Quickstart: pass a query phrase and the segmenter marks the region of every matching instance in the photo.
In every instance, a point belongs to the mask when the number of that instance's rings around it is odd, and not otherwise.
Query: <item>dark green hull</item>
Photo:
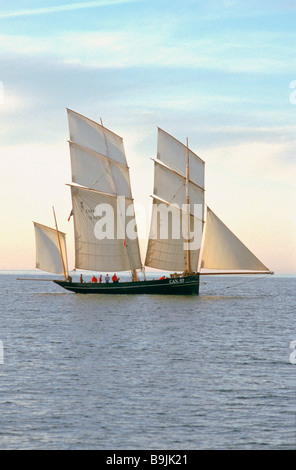
[[[65,289],[75,293],[90,294],[147,294],[170,295],[190,295],[199,293],[199,273],[185,277],[173,278],[158,280],[150,280],[134,282],[102,283],[82,283],[54,280],[54,282]]]

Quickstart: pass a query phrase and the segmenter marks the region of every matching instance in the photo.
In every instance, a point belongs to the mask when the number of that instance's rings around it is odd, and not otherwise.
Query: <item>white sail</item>
[[[107,157],[76,144],[70,141],[71,168],[72,170],[72,181],[80,185],[90,188],[116,195],[122,195],[129,198],[132,198],[129,174],[129,170],[127,166],[113,161]]]
[[[145,265],[151,267],[167,271],[185,271],[187,267],[187,233],[186,231],[187,221],[186,213],[175,207],[167,205],[166,203],[153,197],[153,203],[151,223]],[[190,215],[190,230],[193,236],[189,245],[191,270],[196,271],[200,252],[200,243],[202,232],[202,223],[203,222]]]
[[[99,124],[73,111],[68,109],[68,119],[70,134],[70,141],[71,141],[88,149],[96,152],[102,155],[104,155],[117,162],[126,165],[127,163],[122,138],[106,128]]]
[[[184,145],[162,130],[158,128],[157,156],[158,160],[154,160],[154,188],[152,218],[146,257],[145,265],[159,269],[174,271],[196,271],[198,263],[202,235],[204,202],[204,162]],[[166,237],[163,230],[167,223],[165,219],[158,220],[159,210],[162,203],[171,211],[171,216],[176,221],[169,229]],[[191,234],[190,253],[190,266],[187,268],[188,229]],[[186,215],[187,209],[186,203],[187,199],[186,185],[188,182],[188,191],[189,205],[188,216]],[[187,154],[189,161],[189,178],[186,178]],[[171,232],[170,228],[174,228],[174,233]],[[178,223],[178,216],[182,218]],[[178,238],[178,229],[180,233]],[[163,233],[160,234],[161,228]]]
[[[179,173],[185,178],[186,174],[187,154],[187,147],[176,139],[158,127],[157,158],[169,167]],[[204,168],[205,164],[202,159],[189,149],[189,180],[204,189]]]
[[[71,186],[74,221],[75,247],[75,267],[79,269],[92,270],[106,272],[132,270],[141,268],[141,262],[133,208],[132,200],[98,192],[92,190]]]
[[[64,274],[64,267],[66,275],[68,274],[68,268],[66,246],[66,235],[62,232],[58,232],[54,229],[35,222],[34,223],[36,246],[36,268],[48,272],[59,274]]]
[[[154,194],[170,204],[177,205],[181,208],[183,204],[186,204],[186,181],[184,177],[160,163],[155,160],[154,175]],[[202,219],[202,212],[204,201],[204,189],[189,181],[189,190],[190,214],[195,215]]]
[[[227,227],[207,206],[207,214],[206,221],[205,236],[202,254],[201,268],[208,269],[239,271],[261,271],[270,273],[270,270],[243,244]]]
[[[68,116],[70,135],[70,147],[72,178],[72,182],[82,186],[80,189],[72,186],[72,195],[75,237],[75,267],[79,269],[106,271],[113,271],[134,270],[142,267],[140,256],[138,236],[135,230],[128,230],[135,225],[135,218],[129,172],[122,138],[99,124],[75,112],[68,110]],[[101,224],[95,212],[101,208],[102,204],[109,205],[109,209],[113,212],[112,219],[107,223],[114,226],[114,233],[112,237],[96,238],[94,229]],[[86,191],[90,189],[96,191]]]

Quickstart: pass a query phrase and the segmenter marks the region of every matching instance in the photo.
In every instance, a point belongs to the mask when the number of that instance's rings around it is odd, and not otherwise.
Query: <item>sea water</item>
[[[296,393],[295,366],[289,361],[290,342],[296,338],[295,310],[296,300],[296,276],[249,277],[215,276],[201,277],[200,296],[100,295],[82,295],[70,293],[51,282],[18,280],[17,278],[45,278],[35,272],[0,272],[0,342],[2,354],[0,362],[0,449],[197,449],[296,449]]]

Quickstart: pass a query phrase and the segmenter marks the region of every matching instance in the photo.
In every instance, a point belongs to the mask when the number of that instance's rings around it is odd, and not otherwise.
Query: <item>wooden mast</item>
[[[56,217],[54,208],[53,206],[53,211],[55,223],[57,234],[58,239],[59,247],[61,258],[62,264],[65,280],[67,280],[67,276],[65,264],[62,252],[61,246],[60,235],[58,229]]]
[[[189,247],[190,241],[189,237],[190,227],[190,216],[189,195],[189,155],[188,140],[188,136],[187,139],[187,147],[186,151],[187,155],[186,176],[186,206],[187,226],[187,274],[190,274],[191,270],[190,263],[190,251]]]

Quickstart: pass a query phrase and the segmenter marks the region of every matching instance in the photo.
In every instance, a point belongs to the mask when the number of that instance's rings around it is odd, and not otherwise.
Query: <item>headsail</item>
[[[70,146],[72,182],[81,186],[71,186],[74,221],[75,239],[75,267],[79,269],[107,271],[114,271],[135,270],[142,267],[141,262],[138,238],[136,231],[135,218],[129,173],[122,138],[112,132],[101,125],[73,111],[68,110],[68,118],[70,134]],[[109,226],[109,230],[105,227],[106,232],[104,237],[102,231],[98,235],[98,227],[102,227],[101,221],[104,216],[101,210],[105,207],[112,220],[106,221]],[[134,228],[131,238],[128,228],[132,223]]]
[[[254,271],[270,273],[270,270],[243,244],[211,210],[207,206],[207,213],[205,229],[205,236],[202,255],[201,268],[208,269],[239,271]]]
[[[64,274],[68,275],[68,267],[66,247],[66,234],[57,230],[38,223],[34,222],[36,245],[36,268],[48,272],[59,274]]]
[[[157,158],[154,163],[154,188],[152,216],[145,265],[159,269],[174,271],[196,271],[199,257],[203,223],[204,195],[204,162],[183,144],[158,127]],[[186,254],[187,248],[188,230],[191,234],[190,253],[190,266],[187,266],[188,260]],[[189,207],[186,206],[187,197],[186,183],[188,185]],[[190,175],[186,175],[186,166]],[[168,233],[164,230],[168,227]],[[171,218],[172,222],[167,222]]]

